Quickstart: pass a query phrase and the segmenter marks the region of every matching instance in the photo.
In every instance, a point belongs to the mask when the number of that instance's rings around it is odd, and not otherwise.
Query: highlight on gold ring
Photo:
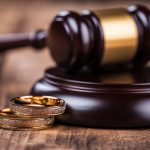
[[[21,115],[15,114],[9,109],[11,108],[6,108],[1,110],[0,111],[0,128],[2,128],[12,130],[27,130],[32,129],[30,130],[42,129],[46,129],[51,126],[54,122],[54,116],[46,117],[48,118],[43,118],[28,116]]]
[[[65,112],[66,104],[64,100],[55,97],[49,96],[22,96],[20,97],[14,98],[10,100],[10,109],[15,113],[24,115],[28,115],[41,117],[45,117],[59,115]]]

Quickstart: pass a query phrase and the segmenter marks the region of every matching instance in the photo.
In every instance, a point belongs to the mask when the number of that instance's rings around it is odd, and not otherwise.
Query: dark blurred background
[[[123,6],[127,6],[133,4],[141,3],[149,6],[150,2],[149,0],[138,0],[140,1],[132,0],[101,0],[97,1],[93,0],[89,1],[83,0],[84,1],[74,0],[67,1],[59,0],[61,1],[51,0],[0,0],[0,34],[17,32],[16,33],[22,32],[26,32],[40,28],[46,30],[48,27],[52,19],[59,11],[64,10],[75,10],[79,11],[87,9],[99,9],[113,7]],[[40,52],[37,52],[28,47],[28,48],[15,49],[0,56],[0,97],[2,99],[7,99],[11,97],[28,94],[34,82],[38,79],[43,76],[43,73],[46,68],[54,66],[55,64],[51,57],[47,48]],[[1,108],[4,104],[1,104]]]

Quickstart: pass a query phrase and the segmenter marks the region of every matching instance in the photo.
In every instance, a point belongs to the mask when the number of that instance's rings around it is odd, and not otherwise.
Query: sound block
[[[77,74],[67,74],[58,68],[52,68],[45,71],[44,77],[35,83],[31,91],[31,95],[46,95],[55,96],[61,98],[65,100],[67,104],[67,108],[65,113],[57,118],[56,122],[71,125],[75,125],[93,127],[102,127],[117,128],[146,127],[150,127],[150,68],[145,68],[140,70],[136,70],[128,69],[116,72],[117,71],[106,71],[94,73],[90,71],[84,71]]]

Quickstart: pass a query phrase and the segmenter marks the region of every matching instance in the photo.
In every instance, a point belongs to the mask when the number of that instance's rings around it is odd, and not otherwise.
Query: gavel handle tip
[[[40,49],[46,46],[47,40],[47,32],[43,30],[35,30],[37,31],[33,31],[28,33],[24,33],[10,34],[0,35],[0,53],[3,52],[7,51],[11,49],[24,47],[27,46],[31,46],[35,48],[36,49]]]

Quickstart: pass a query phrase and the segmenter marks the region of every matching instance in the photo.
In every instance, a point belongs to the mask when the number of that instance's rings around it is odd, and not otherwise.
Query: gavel
[[[6,35],[0,35],[0,53],[10,49],[15,48],[26,46],[31,46],[37,49],[47,46],[51,52],[52,56],[58,65],[66,71],[71,72],[77,71],[85,66],[99,69],[105,67],[120,66],[124,65],[131,64],[135,66],[142,66],[147,63],[150,58],[150,12],[148,8],[144,6],[140,5],[133,5],[126,8],[117,8],[102,10],[89,10],[83,11],[79,13],[72,11],[63,11],[56,15],[52,21],[48,30],[49,31],[39,30],[29,33],[25,33]]]

